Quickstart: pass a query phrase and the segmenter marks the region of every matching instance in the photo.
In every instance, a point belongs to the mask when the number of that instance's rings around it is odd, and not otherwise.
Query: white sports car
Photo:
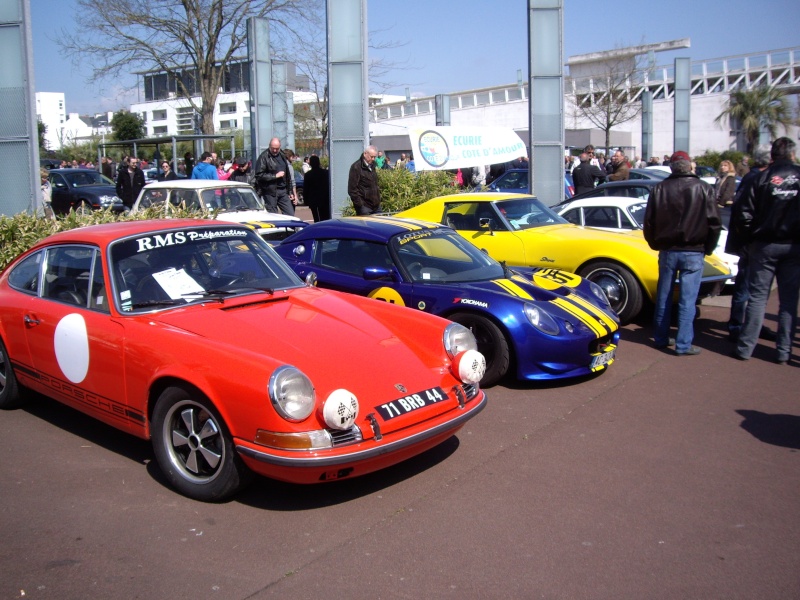
[[[641,235],[646,205],[646,201],[636,198],[617,196],[603,196],[568,201],[552,208],[561,216],[570,222],[582,226],[620,232],[630,232],[636,235]],[[738,269],[738,256],[726,253],[724,249],[727,239],[727,230],[723,227],[717,247],[714,254],[727,265],[733,276],[725,283],[732,284]]]

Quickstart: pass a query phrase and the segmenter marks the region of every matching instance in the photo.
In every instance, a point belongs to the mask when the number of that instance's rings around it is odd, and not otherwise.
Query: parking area
[[[153,461],[151,446],[38,396],[23,410],[0,412],[0,598],[171,598],[261,599],[266,598],[720,598],[800,598],[800,347],[789,366],[774,365],[771,344],[762,344],[748,363],[731,359],[723,325],[728,313],[725,296],[704,305],[694,341],[704,351],[697,357],[679,357],[651,348],[647,323],[626,325],[616,363],[603,375],[568,383],[490,387],[488,407],[453,438],[422,456],[364,478],[308,488],[261,479],[232,502],[216,505],[190,501],[167,488]],[[775,298],[769,304],[767,324],[775,329]]]

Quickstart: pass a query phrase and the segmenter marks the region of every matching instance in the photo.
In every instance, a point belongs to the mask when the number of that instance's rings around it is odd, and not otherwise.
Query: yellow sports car
[[[658,253],[650,248],[642,237],[602,231],[571,224],[533,196],[510,193],[470,193],[438,197],[396,215],[403,218],[424,220],[448,225],[498,261],[505,261],[509,266],[552,267],[576,273],[598,284],[604,291],[623,324],[639,315],[645,300],[654,301],[658,279]],[[707,256],[700,297],[719,294],[730,273],[725,264],[713,256]]]

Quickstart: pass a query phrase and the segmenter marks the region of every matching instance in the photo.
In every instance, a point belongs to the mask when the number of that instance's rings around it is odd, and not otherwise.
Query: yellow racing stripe
[[[599,318],[606,327],[611,331],[613,331],[618,328],[616,323],[605,311],[583,298],[575,294],[569,294],[566,298],[578,304],[587,311]]]
[[[597,336],[601,337],[608,332],[598,323],[596,319],[576,305],[562,298],[557,298],[550,301],[553,302],[552,303],[581,320],[585,324],[594,331]]]
[[[491,282],[502,288],[510,294],[516,297],[529,300],[533,300],[532,296],[525,291],[525,290],[509,279],[498,279]]]

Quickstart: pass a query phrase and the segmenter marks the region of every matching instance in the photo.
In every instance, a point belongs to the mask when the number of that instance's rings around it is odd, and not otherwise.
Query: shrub
[[[96,211],[84,215],[72,211],[67,215],[53,219],[21,213],[12,217],[0,216],[0,272],[4,269],[14,258],[47,236],[63,231],[104,223],[162,218],[163,208],[151,207],[135,214],[125,213],[117,214],[110,210]],[[213,218],[216,213],[203,213],[199,211],[178,208],[171,214],[175,218]]]
[[[406,210],[435,197],[460,193],[459,188],[453,185],[453,177],[450,173],[443,171],[421,171],[413,173],[405,169],[380,169],[378,173],[378,180],[381,199],[382,212],[392,213]],[[347,207],[343,210],[343,216],[351,216],[355,214],[351,204],[349,202]]]

